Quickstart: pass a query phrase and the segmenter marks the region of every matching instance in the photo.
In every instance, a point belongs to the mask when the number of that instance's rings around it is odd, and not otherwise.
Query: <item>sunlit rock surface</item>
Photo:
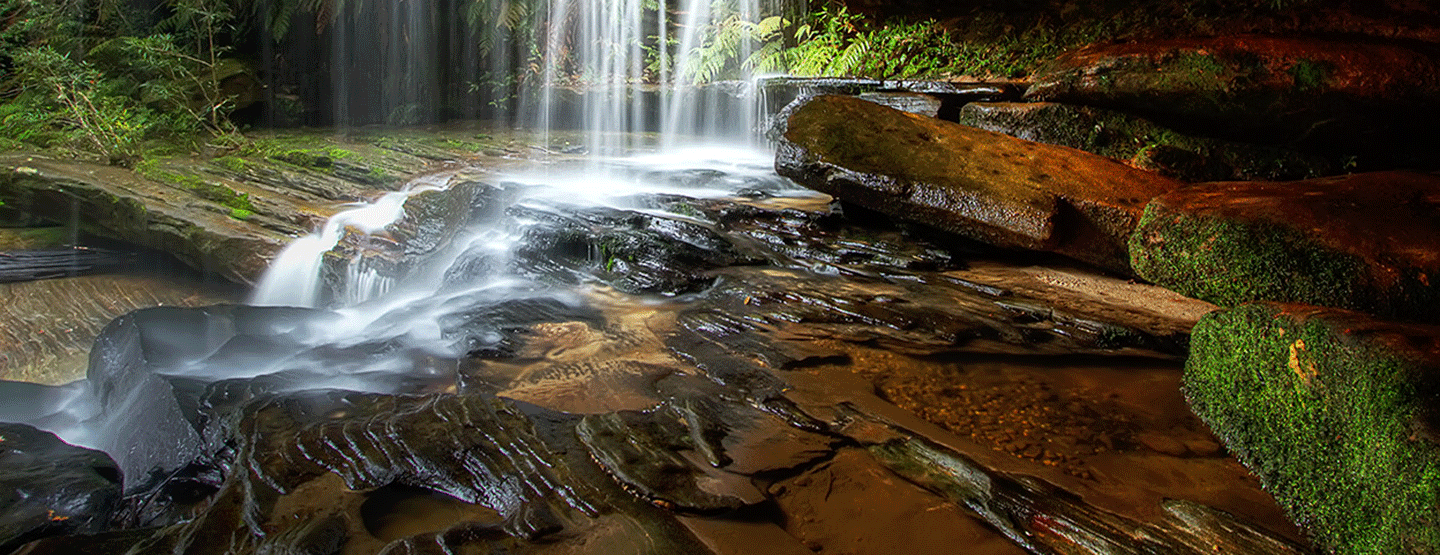
[[[1423,133],[1440,121],[1440,112],[1432,100],[1440,91],[1440,61],[1431,49],[1409,43],[1367,39],[1284,38],[1240,35],[1193,39],[1156,40],[1091,46],[1065,54],[1037,74],[1026,98],[1127,110],[1180,130],[1252,142],[1303,142],[1349,155],[1362,154],[1363,162],[1396,163],[1418,142],[1434,145]]]
[[[1360,310],[1386,317],[1430,321],[1440,318],[1434,308],[1440,300],[1440,223],[1440,177],[1415,172],[1378,172],[1294,182],[1230,182],[1203,184],[1169,193],[1152,201],[1130,241],[1133,268],[1141,277],[1179,292],[1228,306],[1255,300],[1295,302]]]
[[[776,171],[806,186],[896,218],[926,225],[1001,247],[1056,252],[1110,269],[1128,272],[1129,262],[1124,243],[1149,199],[1180,186],[1180,182],[1073,149],[1041,144],[898,111],[850,97],[822,96],[795,111],[777,155]]]
[[[1271,180],[1298,179],[1334,174],[1338,164],[1319,157],[1280,147],[1257,145],[1186,135],[1125,113],[1106,109],[1049,102],[1011,103],[968,103],[960,109],[958,123],[1027,140],[1070,147],[1117,159],[1135,167],[1187,181],[1211,181],[1267,179]]]
[[[1252,304],[1210,315],[1197,326],[1185,375],[1185,390],[1192,407],[1263,482],[1321,549],[1338,553],[1435,553],[1440,547],[1440,447],[1436,444],[1436,372],[1440,367],[1440,327],[1388,323],[1360,313],[1307,305]]]

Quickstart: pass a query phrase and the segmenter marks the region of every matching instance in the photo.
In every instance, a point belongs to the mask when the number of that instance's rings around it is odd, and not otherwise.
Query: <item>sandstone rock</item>
[[[1144,119],[1114,110],[1050,102],[1012,103],[985,103],[975,102],[961,108],[958,121],[962,124],[1027,140],[1070,147],[1117,159],[1132,166],[1188,181],[1250,180],[1257,179],[1281,180],[1317,177],[1333,173],[1336,165],[1320,157],[1285,148],[1248,144],[1182,134]]]
[[[785,127],[793,112],[817,96],[830,94],[856,96],[895,108],[953,121],[961,108],[967,103],[1018,100],[1021,92],[1017,87],[1002,83],[974,83],[915,80],[883,80],[860,78],[823,77],[817,78],[776,77],[762,80],[759,86],[763,108],[770,119],[764,127],[766,137],[775,142],[785,131]]]
[[[1440,443],[1437,439],[1435,400],[1440,391],[1440,327],[1386,323],[1360,313],[1309,306],[1263,303],[1247,305],[1207,316],[1195,329],[1185,376],[1185,392],[1192,408],[1255,474],[1322,551],[1338,553],[1440,553]]]
[[[264,226],[261,220],[243,220],[231,217],[231,209],[186,191],[162,185],[120,168],[73,162],[60,162],[36,157],[10,157],[0,163],[0,200],[58,222],[69,222],[76,214],[82,231],[170,253],[195,268],[216,273],[238,282],[248,282],[258,277],[268,262],[268,257],[288,241],[275,227],[285,228],[275,221],[273,227]]]
[[[116,317],[139,308],[155,306],[188,306],[219,303],[235,299],[219,290],[205,287],[193,280],[178,278],[170,279],[128,273],[0,284],[0,296],[7,300],[0,306],[0,378],[58,385],[83,378],[86,372],[87,356],[99,331]]]
[[[776,170],[799,183],[863,207],[998,246],[1055,252],[1117,271],[1129,271],[1123,242],[1139,219],[1142,207],[1149,199],[1180,186],[1180,182],[1131,168],[1112,160],[1072,149],[1035,143],[938,120],[908,114],[854,98],[824,95],[795,111],[777,154]]]
[[[1405,132],[1432,128],[1440,117],[1434,98],[1440,94],[1440,62],[1431,51],[1401,43],[1251,36],[1224,36],[1212,38],[1179,39],[1090,46],[1068,53],[1038,73],[1026,95],[1028,99],[1071,103],[1126,110],[1182,130],[1194,130],[1238,140],[1285,142],[1299,140],[1332,147],[1349,155],[1359,150],[1383,156],[1375,141],[1388,145],[1413,142]]]
[[[1181,293],[1226,306],[1257,300],[1296,302],[1360,310],[1389,317],[1436,321],[1440,290],[1432,282],[1440,272],[1440,177],[1412,172],[1380,172],[1294,182],[1228,182],[1203,184],[1165,194],[1152,201],[1130,241],[1133,268],[1141,277]]]

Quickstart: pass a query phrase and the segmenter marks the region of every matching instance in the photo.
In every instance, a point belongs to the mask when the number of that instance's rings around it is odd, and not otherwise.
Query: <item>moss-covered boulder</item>
[[[1113,160],[1066,147],[1041,144],[900,111],[851,97],[820,96],[796,110],[778,147],[776,170],[801,184],[862,207],[1001,247],[1055,252],[1116,271],[1129,272],[1125,241],[1149,199],[1180,186],[1179,181],[1126,166]]]
[[[1208,315],[1194,329],[1183,385],[1191,407],[1260,479],[1266,488],[1323,551],[1345,554],[1440,554],[1440,419],[1440,327],[1386,323],[1357,312],[1300,305],[1253,304]]]
[[[964,105],[959,112],[958,123],[1027,140],[1070,147],[1117,159],[1132,166],[1188,181],[1253,180],[1257,179],[1276,180],[1301,179],[1333,174],[1338,165],[1316,155],[1306,154],[1293,149],[1236,142],[1183,134],[1136,116],[1114,110],[1050,102],[977,102]]]
[[[1294,302],[1360,310],[1386,317],[1440,322],[1440,224],[1440,176],[1412,172],[1379,172],[1292,182],[1225,182],[1202,184],[1171,192],[1152,200],[1129,242],[1132,264],[1138,276],[1173,290],[1224,306],[1259,300]]]
[[[1160,40],[1090,46],[1068,53],[1037,73],[1026,98],[1128,110],[1174,128],[1248,141],[1307,141],[1345,152],[1385,155],[1376,145],[1414,142],[1414,131],[1432,128],[1440,119],[1440,60],[1429,50],[1406,43],[1253,36],[1226,36],[1209,38]]]

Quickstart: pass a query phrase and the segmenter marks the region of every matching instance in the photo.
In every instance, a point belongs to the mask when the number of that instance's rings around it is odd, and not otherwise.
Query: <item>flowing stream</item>
[[[205,382],[270,375],[287,376],[276,390],[327,388],[392,393],[404,379],[441,371],[417,360],[457,360],[480,346],[502,342],[500,330],[458,333],[451,321],[518,301],[532,300],[580,309],[591,282],[584,274],[553,282],[516,268],[515,251],[526,248],[530,228],[539,221],[604,207],[705,225],[654,205],[656,196],[719,198],[747,195],[811,197],[816,195],[773,174],[772,155],[756,137],[762,122],[753,88],[744,82],[702,87],[686,86],[682,70],[713,16],[755,19],[760,9],[754,0],[740,1],[733,11],[713,12],[711,0],[661,1],[657,9],[681,15],[673,29],[644,0],[552,1],[545,13],[552,23],[545,45],[551,54],[541,89],[520,106],[515,120],[542,131],[542,144],[550,145],[550,133],[569,127],[566,114],[576,107],[558,95],[580,93],[579,117],[584,139],[577,156],[557,152],[524,168],[497,175],[478,169],[421,176],[398,191],[340,211],[312,234],[298,238],[275,258],[248,301],[250,306],[319,309],[243,331],[239,322],[211,330],[173,329],[170,337],[145,337],[146,343],[185,344],[184,356],[150,362],[155,374]],[[475,171],[504,204],[487,207],[488,218],[473,220],[438,250],[401,268],[379,269],[368,263],[363,246],[405,217],[405,201],[421,193],[443,190]],[[156,456],[124,432],[134,419],[128,408],[141,400],[102,400],[101,385],[75,386],[53,406],[13,416],[59,434],[69,442],[110,451],[126,470],[145,468]],[[644,44],[658,38],[680,54],[657,75],[645,67]],[[440,63],[426,51],[386,62],[410,76],[429,71],[415,65]],[[425,32],[423,14],[395,13],[414,33]],[[488,269],[456,280],[457,268],[479,261]],[[402,87],[393,92],[401,101],[424,95]],[[262,346],[236,340],[271,335]],[[334,33],[339,41],[356,35],[355,28]],[[341,71],[336,87],[355,86]],[[182,448],[169,457],[194,456]],[[346,253],[346,242],[363,247]],[[359,25],[341,17],[337,25]],[[649,74],[659,82],[642,83]]]

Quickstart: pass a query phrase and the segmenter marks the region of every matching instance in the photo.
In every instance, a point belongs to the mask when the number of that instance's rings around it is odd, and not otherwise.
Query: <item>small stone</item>
[[[1137,436],[1137,441],[1149,449],[1158,453],[1176,457],[1184,456],[1188,451],[1186,447],[1180,442],[1170,436],[1155,432],[1146,432]]]

